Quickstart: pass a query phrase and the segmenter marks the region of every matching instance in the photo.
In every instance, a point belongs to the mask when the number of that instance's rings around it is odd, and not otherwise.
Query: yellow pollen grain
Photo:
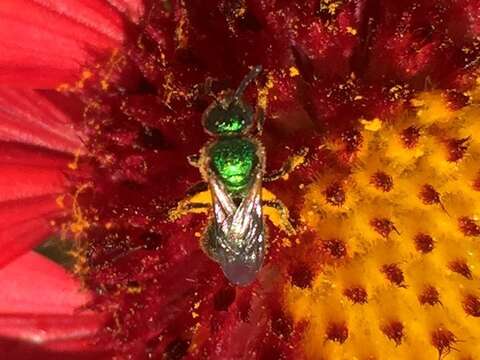
[[[67,83],[63,83],[59,85],[56,88],[57,91],[60,92],[68,92],[70,90],[71,86],[71,85]]]
[[[109,85],[110,86],[108,81],[104,79],[103,78],[100,82],[101,88],[105,91],[109,89]]]
[[[347,33],[348,33],[355,36],[356,34],[357,36],[357,31],[356,29],[349,26],[347,26],[346,29]]]
[[[103,77],[100,81],[100,85],[103,91],[107,91],[110,86],[110,80],[116,69],[122,66],[126,62],[125,55],[120,52],[119,49],[114,49],[110,58],[108,62],[103,70]]]
[[[65,195],[61,195],[56,198],[56,203],[60,208],[64,208],[65,206],[64,202],[65,198]]]
[[[234,14],[236,18],[241,18],[245,14],[247,9],[244,7],[240,7],[235,10]]]
[[[199,313],[197,311],[200,307],[202,301],[198,301],[193,304],[193,311],[191,312],[192,316],[193,319],[194,317],[194,319],[199,317]]]
[[[76,84],[77,88],[81,89],[83,88],[86,81],[87,80],[93,76],[93,73],[89,70],[88,69],[83,71],[80,79]]]
[[[80,150],[78,150],[75,152],[74,159],[72,162],[68,163],[67,167],[71,170],[77,170],[78,168],[78,162],[81,154]]]
[[[291,243],[290,239],[286,238],[282,238],[282,247],[292,247],[292,243]]]
[[[187,28],[188,22],[187,15],[186,11],[184,7],[180,7],[181,11],[179,20],[177,26],[175,30],[175,37],[177,45],[177,49],[183,49],[187,47],[188,43],[188,35]],[[180,2],[183,3],[183,1]]]
[[[328,10],[331,15],[335,15],[336,11],[339,6],[339,3],[332,3],[328,5]]]
[[[171,103],[172,99],[180,97],[185,97],[185,94],[175,88],[174,83],[175,79],[174,78],[174,74],[172,73],[168,73],[165,77],[165,81],[163,85],[163,86],[165,93],[164,98],[164,102],[166,106],[171,107]]]
[[[293,66],[289,68],[289,73],[290,77],[294,77],[299,76],[300,73],[297,67]]]
[[[274,86],[274,82],[273,77],[271,73],[267,73],[267,79],[266,84],[262,88],[258,89],[258,103],[261,108],[265,111],[266,111],[268,104],[268,100],[269,92]]]
[[[126,288],[126,292],[129,294],[138,294],[142,292],[142,287],[140,286],[129,286]]]
[[[79,187],[73,196],[72,213],[73,220],[70,224],[69,229],[76,237],[80,236],[90,225],[86,218],[84,216],[80,207],[78,203],[78,196],[85,190],[90,187],[91,187],[91,183],[86,183]]]
[[[79,78],[73,85],[68,83],[64,83],[59,85],[56,89],[60,92],[65,92],[78,90],[84,88],[85,82],[93,76],[93,72],[91,70],[87,69],[83,70],[80,76],[80,80]]]
[[[83,249],[77,241],[77,248],[68,252],[68,253],[71,257],[75,259],[74,264],[73,271],[81,280],[81,276],[85,274],[88,270],[88,264],[87,260],[86,251],[84,247]]]
[[[375,119],[371,120],[360,119],[360,123],[363,125],[365,130],[371,131],[375,132],[380,130],[382,127],[382,121],[378,118],[373,118]]]

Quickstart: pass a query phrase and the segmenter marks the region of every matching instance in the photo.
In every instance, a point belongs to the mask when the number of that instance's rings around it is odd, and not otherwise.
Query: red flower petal
[[[144,5],[142,0],[107,0],[111,5],[115,7],[121,12],[127,14],[134,22],[138,22],[138,21],[143,14],[144,10]]]
[[[0,143],[0,197],[0,245],[2,249],[0,256],[0,267],[17,256],[31,249],[48,236],[51,232],[50,220],[62,213],[62,209],[58,205],[56,200],[58,195],[62,190],[65,184],[65,178],[61,170],[65,169],[69,158],[64,155],[48,151],[38,152],[38,150],[12,143]]]
[[[56,203],[54,196],[48,194],[47,196],[24,199],[5,202],[0,203],[0,246],[3,250],[0,254],[0,268],[18,256],[28,251],[47,238],[52,230],[49,221],[52,217],[59,214],[61,210]],[[0,270],[0,278],[2,273]]]
[[[2,359],[13,360],[29,360],[33,359],[38,360],[57,360],[61,359],[76,360],[90,360],[111,359],[111,355],[101,352],[96,349],[86,349],[77,347],[73,349],[66,349],[60,353],[58,352],[54,352],[42,346],[19,340],[7,338],[0,338],[0,354],[2,355]]]
[[[56,342],[57,344],[61,341],[75,340],[83,338],[88,338],[95,334],[100,324],[98,315],[94,313],[83,315],[53,315],[49,314],[45,315],[19,314],[4,314],[0,315],[0,332],[1,336],[26,340],[31,342],[44,344],[50,342]]]
[[[0,24],[0,83],[31,88],[38,87],[53,87],[62,82],[71,81],[78,77],[79,70],[91,57],[92,53],[120,45],[123,40],[123,21],[119,10],[128,11],[133,17],[137,17],[141,9],[137,1],[112,1],[113,6],[106,1],[94,0],[67,0],[63,1],[47,0],[3,0],[0,4],[0,16],[3,20]]]
[[[0,89],[0,175],[0,244],[2,251],[0,255],[0,267],[34,247],[48,236],[51,232],[50,220],[61,214],[62,210],[56,202],[57,195],[62,193],[66,184],[64,172],[73,158],[70,153],[82,150],[82,144],[73,132],[70,119],[38,92]]]
[[[31,345],[41,345],[46,348],[64,351],[76,351],[91,347],[90,339],[96,332],[102,321],[101,317],[97,314],[86,312],[78,315],[77,309],[84,305],[89,298],[88,293],[81,291],[79,285],[64,269],[40,255],[33,252],[29,252],[3,268],[0,272],[0,337],[23,340]],[[16,345],[0,340],[0,349],[7,348],[11,349]],[[24,351],[29,350],[25,345],[17,344]]]
[[[81,146],[81,142],[75,134],[71,124],[69,117],[62,112],[38,92],[28,90],[24,91],[9,89],[0,89],[0,140],[21,142],[29,144],[43,146],[52,149],[69,152],[76,152]],[[0,69],[1,67],[2,58],[0,55]]]
[[[37,147],[19,143],[11,142],[4,142],[0,141],[0,164],[5,165],[14,165],[35,167],[35,168],[55,170],[60,172],[65,170],[69,162],[73,161],[73,157],[70,155],[39,148]]]
[[[12,226],[42,218],[47,218],[52,214],[58,214],[60,210],[55,197],[51,195],[46,195],[48,196],[11,201],[0,203],[0,231],[4,230],[8,231]]]
[[[9,164],[0,164],[0,172],[2,175],[0,178],[0,201],[5,201],[15,199],[46,195],[58,192],[62,187],[64,180],[62,174],[57,170],[37,168],[33,166],[29,166]]]
[[[3,268],[0,272],[0,314],[12,314],[16,313],[37,314],[72,315],[76,309],[84,304],[89,298],[88,293],[81,291],[78,283],[59,265],[34,252],[28,252]],[[0,333],[5,330],[0,325]]]

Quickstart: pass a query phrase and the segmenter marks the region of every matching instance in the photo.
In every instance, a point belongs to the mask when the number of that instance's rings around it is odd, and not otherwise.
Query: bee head
[[[214,102],[206,109],[202,117],[203,126],[209,135],[218,136],[240,135],[247,133],[253,125],[253,112],[251,107],[242,101],[242,95],[248,85],[261,71],[261,66],[255,66],[250,72],[242,81],[237,89],[232,96],[227,97],[224,101]]]
[[[219,103],[215,103],[206,110],[203,116],[203,126],[210,135],[219,136],[237,135],[244,134],[249,131],[249,130],[253,124],[253,113],[250,107],[239,100],[239,101],[231,103],[225,107]]]

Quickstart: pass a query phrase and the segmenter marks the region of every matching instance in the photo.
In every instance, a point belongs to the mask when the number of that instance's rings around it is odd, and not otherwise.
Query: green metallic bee
[[[261,187],[265,172],[265,151],[259,140],[249,133],[254,125],[254,113],[251,107],[242,100],[242,95],[245,89],[261,71],[261,67],[257,66],[245,77],[235,92],[227,94],[221,99],[212,103],[205,111],[202,118],[204,130],[215,139],[201,150],[200,155],[189,158],[191,164],[198,167],[210,191],[199,192],[180,202],[175,210],[171,211],[171,218],[175,219],[189,212],[203,212],[212,207],[213,215],[203,241],[203,248],[212,259],[219,263],[226,277],[235,285],[245,285],[253,281],[264,260],[266,236],[262,205],[266,207],[266,212],[272,221],[289,234],[295,233],[290,224],[288,210],[269,192]],[[287,164],[286,168],[266,180],[276,180],[298,165],[299,161],[294,159]],[[261,111],[256,111],[257,132],[261,132],[263,125],[263,116]]]

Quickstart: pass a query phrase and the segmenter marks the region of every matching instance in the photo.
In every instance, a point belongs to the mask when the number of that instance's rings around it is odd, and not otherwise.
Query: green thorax
[[[212,168],[222,181],[229,192],[236,194],[242,191],[247,187],[254,169],[258,162],[257,147],[250,139],[238,136],[222,137],[211,146],[209,150],[209,156],[211,160],[211,164]]]

